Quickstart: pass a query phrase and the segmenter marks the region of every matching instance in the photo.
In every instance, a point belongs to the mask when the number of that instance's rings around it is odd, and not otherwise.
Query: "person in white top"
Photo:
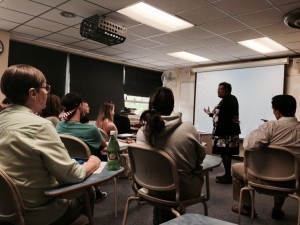
[[[243,145],[244,149],[251,150],[259,150],[263,146],[269,144],[273,144],[289,148],[293,151],[300,152],[300,124],[295,116],[296,109],[297,105],[294,97],[290,95],[277,95],[272,98],[272,107],[276,120],[268,121],[262,124],[255,130],[249,133],[244,140]],[[237,163],[232,166],[233,188],[233,199],[239,202],[240,189],[245,186],[244,179],[244,163]],[[272,212],[272,219],[284,219],[284,213],[282,209],[285,199],[284,197],[274,197],[274,206]],[[243,200],[243,207],[241,211],[242,214],[250,216],[251,214],[251,204],[249,191],[244,193]],[[237,213],[238,209],[237,205],[234,205],[231,210]],[[278,182],[281,186],[288,185],[288,183]]]

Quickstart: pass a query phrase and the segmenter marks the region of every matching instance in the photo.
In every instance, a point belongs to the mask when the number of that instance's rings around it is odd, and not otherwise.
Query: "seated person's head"
[[[283,117],[294,117],[296,112],[297,105],[296,100],[293,96],[289,95],[277,95],[272,98],[272,105],[273,111],[277,119],[278,115],[277,115],[279,111]]]
[[[107,102],[103,103],[100,107],[99,112],[99,117],[97,117],[101,120],[108,119],[112,121],[113,121],[115,111],[115,107],[113,103],[111,102]]]
[[[40,112],[46,105],[47,93],[50,92],[50,86],[46,84],[46,80],[44,74],[39,70],[32,66],[23,64],[13,65],[6,69],[1,79],[1,90],[10,101],[10,102],[14,104],[25,105],[31,109],[35,113]]]
[[[149,109],[143,112],[140,118],[140,122],[145,125],[144,128],[144,133],[148,142],[151,146],[155,146],[155,139],[165,126],[165,124],[162,118],[161,119],[161,115],[165,116],[169,116],[172,112],[174,107],[174,98],[172,90],[168,88],[164,87],[160,87],[155,89],[153,93],[151,94],[149,102]]]
[[[73,117],[76,112],[77,108],[78,110],[79,108],[83,115],[83,106],[84,102],[82,96],[76,93],[69,93],[67,94],[61,98],[61,103],[64,108],[64,113],[61,113],[60,118],[64,119],[64,120],[68,121]]]
[[[164,87],[159,87],[154,90],[150,97],[149,104],[149,110],[154,110],[160,114],[161,115],[169,115],[172,113],[174,106],[174,96],[172,90],[168,88]]]
[[[50,117],[55,116],[53,117],[58,117],[62,111],[62,107],[60,98],[56,95],[52,94],[48,94],[46,105],[46,107],[42,110],[41,115],[43,117]]]

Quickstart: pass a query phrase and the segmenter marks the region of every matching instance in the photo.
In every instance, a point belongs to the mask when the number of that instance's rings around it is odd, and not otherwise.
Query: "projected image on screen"
[[[284,65],[278,65],[274,66],[269,66],[219,71],[214,71],[197,73],[195,108],[195,125],[196,129],[207,133],[211,133],[213,128],[212,122],[212,118],[207,116],[202,109],[210,106],[211,112],[221,99],[217,95],[218,84],[222,82],[229,82],[232,86],[232,94],[236,96],[239,102],[240,123],[241,129],[241,138],[245,137],[249,132],[257,128],[263,121],[260,119],[273,120],[275,119],[272,111],[271,102],[272,97],[279,94],[283,94],[284,72]]]

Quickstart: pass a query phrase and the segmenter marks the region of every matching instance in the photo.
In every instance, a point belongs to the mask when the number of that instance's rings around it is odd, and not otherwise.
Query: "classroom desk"
[[[117,218],[117,211],[118,207],[117,202],[117,182],[116,177],[125,170],[122,166],[119,170],[113,171],[109,171],[107,167],[107,163],[105,163],[104,167],[100,173],[94,173],[90,176],[86,178],[83,182],[67,185],[62,185],[53,189],[45,191],[45,195],[54,197],[61,196],[63,197],[68,196],[73,196],[74,198],[74,194],[78,193],[82,193],[86,192],[87,188],[96,185],[103,183],[112,179],[114,179],[114,185],[115,211],[115,215]],[[93,224],[93,221],[90,221],[90,224]]]
[[[221,165],[222,159],[219,157],[211,155],[206,155],[206,156],[202,164],[202,173],[205,177],[206,192],[205,199],[207,201],[208,201],[210,197],[210,193],[209,176],[209,171],[210,171],[219,166]]]
[[[206,216],[199,214],[185,214],[181,216],[161,224],[162,225],[237,225],[235,224],[217,219]]]

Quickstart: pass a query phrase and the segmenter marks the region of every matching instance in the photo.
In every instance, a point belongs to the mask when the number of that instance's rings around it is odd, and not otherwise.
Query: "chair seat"
[[[174,200],[166,199],[159,198],[149,194],[149,193],[148,189],[144,188],[142,188],[138,190],[138,196],[149,202],[149,204],[158,205],[166,205],[171,207],[178,206],[179,206],[178,202],[175,200],[175,196],[174,195]],[[198,197],[197,197],[190,199],[185,200],[181,200],[181,203],[186,206],[189,206],[194,204],[205,200],[205,196],[202,194]]]
[[[240,224],[240,218],[242,205],[243,191],[250,191],[251,203],[251,217],[254,218],[255,204],[255,191],[259,193],[273,196],[292,197],[298,200],[298,220],[297,225],[300,225],[300,198],[298,194],[299,187],[298,170],[298,162],[299,154],[290,150],[290,149],[283,147],[274,145],[270,145],[260,149],[254,150],[245,150],[244,166],[245,174],[245,181],[247,185],[241,189],[240,194],[238,216],[238,224]]]
[[[180,179],[176,163],[167,153],[159,149],[155,149],[148,146],[136,144],[131,144],[128,148],[133,184],[133,188],[135,195],[128,198],[126,203],[122,225],[125,225],[127,220],[127,215],[130,202],[134,200],[137,201],[145,200],[148,204],[156,206],[163,209],[170,210],[175,216],[179,216],[185,213],[186,207],[198,203],[202,203],[204,207],[204,212],[206,216],[208,213],[205,196],[203,195],[185,200],[181,200],[179,184]],[[174,193],[174,199],[165,199],[169,197],[169,193]],[[198,190],[201,192],[202,185]]]

